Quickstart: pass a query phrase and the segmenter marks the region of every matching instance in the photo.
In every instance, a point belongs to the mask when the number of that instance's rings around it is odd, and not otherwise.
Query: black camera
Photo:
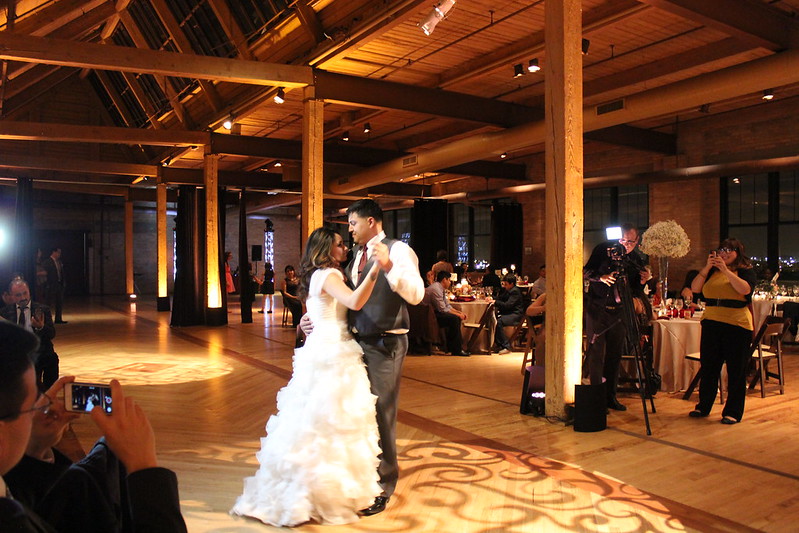
[[[626,254],[626,248],[619,242],[609,244],[611,245],[607,247],[607,253],[608,257],[615,261],[622,261]]]

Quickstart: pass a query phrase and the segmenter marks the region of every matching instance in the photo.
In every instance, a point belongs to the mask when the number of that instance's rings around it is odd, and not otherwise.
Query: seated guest
[[[22,278],[15,278],[9,285],[8,292],[10,299],[10,304],[0,310],[0,316],[11,322],[18,324],[25,329],[35,334],[39,340],[39,347],[35,359],[35,365],[37,384],[41,390],[46,390],[52,386],[58,378],[59,372],[59,359],[54,349],[52,340],[56,334],[50,310],[47,306],[31,301],[29,286]]]
[[[432,272],[436,275],[441,271],[445,271],[449,273],[453,273],[454,269],[453,265],[447,261],[447,251],[442,249],[437,252],[436,258],[437,262],[431,268]]]
[[[425,287],[428,287],[434,283],[435,283],[436,275],[432,270],[430,270],[426,272],[424,280]]]
[[[292,327],[297,328],[303,313],[303,306],[302,301],[298,297],[299,279],[293,266],[288,264],[284,270],[285,274],[285,278],[282,284],[281,291],[285,306],[289,308],[292,316]]]
[[[516,275],[508,274],[502,280],[501,284],[502,288],[495,302],[495,309],[498,314],[496,329],[495,333],[494,350],[501,354],[507,354],[511,352],[509,341],[504,331],[504,327],[511,326],[517,326],[522,319],[525,310],[522,293],[516,285]]]
[[[448,271],[439,271],[436,276],[436,281],[429,286],[425,291],[423,302],[432,306],[439,326],[446,330],[447,351],[453,355],[462,356],[470,356],[469,352],[464,351],[461,330],[461,322],[467,318],[464,313],[452,307],[447,298],[446,293],[452,283]]]
[[[496,296],[501,286],[501,282],[499,276],[495,272],[494,265],[488,265],[486,272],[482,279],[482,286],[485,288],[490,288],[490,294],[487,292],[490,296]]]
[[[533,282],[530,293],[531,297],[535,298],[545,293],[546,291],[546,265],[541,265],[539,271],[539,277]]]
[[[74,465],[53,449],[73,415],[66,413],[62,400],[55,402],[56,396],[75,377],[61,378],[44,395],[36,388],[34,368],[29,357],[38,349],[35,336],[15,325],[4,322],[0,324],[0,522],[2,530],[25,533],[70,531],[93,532],[145,531],[154,533],[185,532],[186,527],[180,512],[176,477],[172,471],[157,467],[153,430],[141,409],[123,393],[116,379],[111,382],[114,412],[106,415],[99,406],[90,414],[93,420],[105,435],[84,460]]]

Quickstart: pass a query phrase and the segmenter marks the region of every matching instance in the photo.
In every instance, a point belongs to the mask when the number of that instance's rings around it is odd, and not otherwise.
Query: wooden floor
[[[622,398],[630,410],[610,413],[607,431],[580,434],[562,424],[518,414],[521,352],[505,356],[407,357],[404,369],[398,429],[401,473],[398,489],[385,512],[347,526],[303,525],[297,531],[454,532],[637,531],[795,531],[799,509],[799,355],[786,355],[787,394],[780,396],[772,386],[766,399],[750,393],[744,422],[735,426],[721,426],[719,407],[706,420],[686,417],[693,404],[677,396],[659,393],[651,420],[653,435],[646,437],[639,398]],[[254,472],[265,421],[275,408],[275,394],[290,377],[293,331],[280,326],[281,308],[271,315],[254,314],[254,323],[243,325],[234,306],[228,327],[169,328],[169,313],[157,313],[153,301],[145,300],[133,305],[111,298],[66,303],[64,316],[70,323],[59,327],[55,345],[61,359],[62,374],[74,374],[84,381],[118,378],[149,414],[157,434],[160,462],[178,473],[183,512],[191,532],[258,532],[278,530],[253,521],[233,518],[226,514],[242,487],[242,479]],[[87,417],[72,426],[84,448],[99,435]]]

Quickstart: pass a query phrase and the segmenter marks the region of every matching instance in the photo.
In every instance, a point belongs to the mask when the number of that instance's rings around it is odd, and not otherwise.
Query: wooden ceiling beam
[[[325,33],[318,16],[311,6],[309,4],[307,0],[296,0],[294,4],[294,8],[297,15],[301,22],[302,26],[311,37],[316,44],[322,43],[326,40]]]
[[[0,32],[0,58],[28,62],[35,62],[85,68],[207,79],[236,83],[269,86],[302,87],[313,83],[312,70],[308,67],[185,54],[173,52],[135,49],[110,45],[103,45],[22,35]]]
[[[208,3],[214,12],[223,30],[226,34],[229,40],[237,51],[241,59],[250,60],[254,59],[249,47],[248,39],[239,26],[228,6],[224,0],[208,0]]]
[[[298,189],[302,186],[300,182],[284,181],[282,175],[273,173],[228,171],[219,170],[219,184],[225,186],[240,186],[264,189]],[[204,183],[202,169],[190,169],[174,167],[160,167],[159,182],[174,185],[200,185]]]
[[[186,146],[202,146],[210,142],[210,133],[206,132],[175,130],[154,130],[135,128],[126,128],[101,126],[72,125],[51,123],[39,123],[15,121],[0,121],[0,139],[46,141],[75,142],[89,142],[114,144],[166,146],[171,147]]]
[[[623,124],[593,131],[585,132],[584,138],[590,140],[652,152],[668,155],[677,155],[677,140],[675,135],[644,129]]]
[[[35,155],[18,156],[7,154],[0,154],[0,168],[9,169],[47,170],[51,171],[111,175],[157,177],[159,167],[153,165],[146,165],[105,161]]]
[[[186,54],[193,54],[194,52],[188,39],[164,0],[150,0],[152,5],[170,36],[175,46],[179,52]],[[216,88],[211,81],[203,79],[198,79],[199,84],[212,109],[216,112],[220,111],[224,106],[221,98]]]
[[[127,126],[133,126],[135,121],[127,105],[111,81],[106,71],[101,70],[94,71],[123,120]]]
[[[28,16],[16,19],[15,32],[25,35],[38,36],[47,35],[57,30],[66,24],[105,3],[107,0],[63,0],[47,3],[43,8]]]
[[[19,116],[21,112],[33,106],[38,105],[36,99],[46,94],[54,85],[57,85],[80,72],[75,69],[67,68],[58,68],[37,84],[29,86],[26,90],[20,92],[12,98],[7,99],[4,103],[4,117],[10,118],[13,116]]]
[[[513,103],[436,89],[315,70],[315,97],[330,101],[386,109],[396,109],[498,125],[509,127],[533,121],[538,115],[538,110]]]
[[[116,13],[111,17],[109,18],[101,33],[101,40],[105,41],[111,38],[117,27],[121,21],[121,13],[127,10],[128,5],[130,4],[130,0],[116,0],[114,8]],[[113,4],[115,2],[109,2]]]
[[[778,51],[796,47],[799,43],[799,24],[785,13],[762,2],[746,0],[641,0],[643,3],[721,31],[753,46]]]
[[[121,72],[122,75],[129,87],[133,95],[139,103],[139,104],[145,112],[149,121],[155,129],[163,129],[164,127],[159,121],[159,114],[152,104],[148,96],[141,86],[138,79],[134,73],[130,72]]]

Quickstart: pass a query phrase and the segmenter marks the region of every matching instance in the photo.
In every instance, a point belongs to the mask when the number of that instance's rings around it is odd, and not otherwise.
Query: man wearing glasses
[[[618,401],[616,394],[621,358],[627,333],[622,318],[622,309],[621,300],[616,281],[622,275],[626,275],[631,294],[642,292],[644,284],[651,278],[651,273],[645,269],[645,259],[636,249],[639,239],[639,232],[633,224],[626,223],[621,226],[622,236],[618,241],[609,241],[601,243],[595,247],[583,270],[584,277],[588,282],[588,289],[585,298],[585,307],[586,333],[589,343],[586,353],[582,376],[589,377],[591,385],[600,385],[604,382],[608,408],[624,412],[626,407]],[[612,258],[619,243],[623,248],[622,257],[623,271],[617,271],[619,261]]]
[[[157,467],[153,430],[141,409],[130,399],[126,399],[118,381],[112,380],[111,387],[114,398],[114,412],[106,416],[99,407],[90,416],[106,437],[88,454],[86,464],[66,465],[50,447],[59,441],[68,422],[78,416],[66,412],[62,400],[53,401],[66,384],[75,380],[72,376],[60,378],[45,394],[40,393],[36,384],[34,368],[30,358],[39,346],[36,337],[17,325],[0,320],[0,529],[19,533],[73,531],[113,531],[130,530],[153,532],[186,532],[186,527],[180,512],[176,477],[171,471]],[[112,482],[119,471],[126,472],[125,480],[118,480],[116,489]],[[121,501],[120,494],[126,494],[125,501]]]

